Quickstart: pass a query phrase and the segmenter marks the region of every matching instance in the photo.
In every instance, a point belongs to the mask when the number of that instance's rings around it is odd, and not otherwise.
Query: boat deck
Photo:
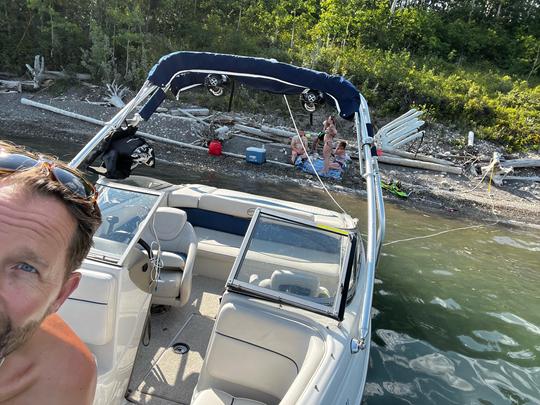
[[[224,290],[224,281],[202,276],[194,276],[191,295],[189,304],[181,308],[172,308],[162,313],[152,313],[151,318],[151,339],[147,346],[141,342],[147,342],[147,335],[141,340],[128,390],[129,394],[127,398],[130,403],[142,404],[163,405],[189,404],[200,373],[213,326],[219,307],[219,298]],[[183,343],[188,345],[190,349],[186,354],[176,354],[172,347],[176,343]]]

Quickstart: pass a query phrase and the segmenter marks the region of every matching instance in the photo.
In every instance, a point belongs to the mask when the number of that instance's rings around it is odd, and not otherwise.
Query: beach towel
[[[323,177],[330,178],[337,180],[342,180],[342,170],[331,169],[326,173],[322,173],[324,166],[324,160],[319,158],[316,159],[312,158],[313,166],[314,164],[315,169],[321,178]],[[315,174],[313,167],[307,159],[303,161],[299,156],[295,163],[296,167],[300,169],[304,172],[312,174]]]

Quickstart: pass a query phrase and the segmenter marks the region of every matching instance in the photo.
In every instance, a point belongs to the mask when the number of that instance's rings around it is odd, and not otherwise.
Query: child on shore
[[[338,166],[333,167],[339,169],[339,170],[343,170],[351,159],[349,155],[346,151],[347,144],[346,141],[340,141],[337,147],[334,152],[334,164]]]

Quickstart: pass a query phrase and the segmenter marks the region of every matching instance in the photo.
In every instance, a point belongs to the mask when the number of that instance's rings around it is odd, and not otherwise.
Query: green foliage
[[[452,122],[515,150],[540,147],[539,135],[540,7],[539,1],[507,0],[464,1],[458,0],[427,1],[422,0],[188,0],[180,2],[173,0],[92,0],[11,0],[0,3],[4,23],[0,28],[0,70],[23,72],[25,63],[31,62],[36,54],[45,56],[47,68],[89,72],[97,82],[119,81],[137,88],[143,82],[149,69],[162,55],[179,50],[211,51],[269,57],[343,75],[350,79],[380,113],[396,115],[416,105],[427,111],[432,119]],[[235,108],[273,106],[266,96],[254,96],[243,88],[238,88]]]
[[[115,79],[116,73],[116,67],[114,61],[114,53],[110,39],[96,23],[92,21],[90,28],[90,39],[91,43],[90,50],[82,49],[82,53],[81,64],[86,70],[90,72],[95,80],[101,80],[105,82],[111,82]]]

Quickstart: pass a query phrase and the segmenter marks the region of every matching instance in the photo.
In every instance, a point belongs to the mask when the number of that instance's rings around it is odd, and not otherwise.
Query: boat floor
[[[219,307],[219,298],[224,290],[224,281],[196,275],[193,279],[190,302],[182,308],[172,308],[162,313],[157,312],[151,315],[151,338],[148,345],[142,344],[147,342],[147,335],[142,340],[136,357],[135,364],[129,385],[127,400],[132,403],[143,404],[164,405],[189,404],[200,373],[213,326]],[[189,345],[189,351],[184,354],[177,354],[172,347],[175,343],[183,343]]]

